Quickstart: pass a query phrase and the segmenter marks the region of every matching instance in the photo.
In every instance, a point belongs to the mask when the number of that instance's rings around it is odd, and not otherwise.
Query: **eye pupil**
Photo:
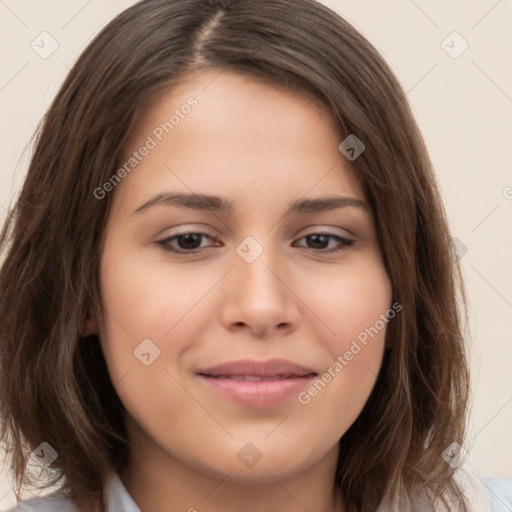
[[[180,248],[185,249],[195,249],[201,246],[201,234],[195,233],[188,233],[186,234],[177,236],[177,241]]]
[[[325,246],[329,244],[328,243],[329,237],[326,235],[318,234],[314,234],[312,235],[308,235],[308,239],[313,242],[313,247],[319,249],[325,248]]]

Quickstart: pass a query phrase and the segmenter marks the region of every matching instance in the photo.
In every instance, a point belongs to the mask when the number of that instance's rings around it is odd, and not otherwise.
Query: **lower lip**
[[[261,381],[245,381],[226,378],[216,378],[199,375],[202,381],[211,389],[215,392],[223,396],[240,403],[254,407],[264,407],[276,405],[299,394],[314,379],[315,375],[310,375],[302,377]]]

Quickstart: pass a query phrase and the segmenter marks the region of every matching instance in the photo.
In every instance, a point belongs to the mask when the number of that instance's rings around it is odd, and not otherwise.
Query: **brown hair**
[[[45,441],[57,451],[52,484],[63,478],[71,498],[80,506],[101,505],[105,475],[112,469],[120,473],[128,461],[130,448],[124,423],[124,408],[111,383],[97,336],[82,336],[87,314],[101,311],[98,276],[104,228],[113,194],[98,201],[93,192],[113,175],[136,118],[153,97],[192,71],[204,68],[229,69],[274,80],[300,91],[314,92],[337,116],[343,138],[354,133],[365,145],[365,150],[353,163],[373,212],[384,263],[397,301],[404,309],[388,326],[386,338],[390,341],[377,382],[363,411],[341,440],[336,480],[348,511],[373,511],[385,496],[421,488],[432,501],[437,495],[467,511],[466,500],[454,479],[453,470],[440,456],[452,441],[464,444],[468,398],[468,368],[463,337],[465,304],[461,275],[432,167],[400,84],[374,47],[340,16],[313,0],[144,0],[118,15],[89,45],[73,67],[44,118],[26,179],[1,233],[0,248],[4,261],[0,271],[0,433],[16,484],[16,496],[27,484],[44,485],[30,474],[27,464],[31,451]]]

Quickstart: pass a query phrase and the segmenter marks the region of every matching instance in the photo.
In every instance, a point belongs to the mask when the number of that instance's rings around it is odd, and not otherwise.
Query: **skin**
[[[221,511],[331,511],[344,509],[334,485],[339,440],[359,415],[375,383],[385,348],[385,327],[308,404],[300,404],[296,396],[269,407],[249,407],[216,394],[195,375],[196,369],[239,359],[287,359],[324,374],[364,329],[372,325],[391,307],[392,291],[383,263],[370,210],[348,207],[309,213],[284,214],[290,202],[336,195],[366,200],[353,167],[337,148],[343,138],[330,111],[315,99],[274,84],[232,72],[208,70],[196,73],[156,98],[142,114],[122,156],[124,162],[171,113],[193,95],[199,103],[117,186],[105,232],[100,269],[103,316],[90,323],[90,332],[98,332],[111,378],[127,412],[127,423],[132,449],[130,463],[120,478],[143,512],[196,510]],[[164,191],[204,193],[223,197],[233,202],[233,213],[203,211],[163,204],[132,213],[151,197]],[[173,254],[156,243],[181,232],[205,233],[195,254]],[[252,236],[264,250],[254,262],[248,264],[235,250],[247,236]],[[144,339],[151,339],[161,354],[147,367],[133,353]],[[243,464],[236,454],[250,441],[263,456],[251,468]],[[326,231],[334,236],[317,245],[305,236]],[[187,245],[175,239],[167,245],[186,252]],[[345,247],[335,236],[354,240]],[[343,249],[329,254],[325,250]]]

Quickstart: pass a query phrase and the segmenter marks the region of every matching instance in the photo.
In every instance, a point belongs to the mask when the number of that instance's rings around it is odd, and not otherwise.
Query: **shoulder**
[[[485,485],[489,492],[491,508],[492,512],[506,512],[512,510],[512,479],[490,476],[485,479]]]
[[[499,512],[512,511],[512,480],[494,477],[483,478],[470,466],[463,469],[459,468],[455,479],[466,498],[470,508],[470,512]],[[446,512],[447,508],[438,503],[433,506],[424,490],[419,490],[414,493],[407,491],[402,487],[398,493],[392,499],[388,496],[380,505],[377,512],[400,512],[404,510],[413,510],[417,512]],[[459,510],[456,507],[449,510]]]
[[[5,512],[84,512],[76,506],[62,489],[58,489],[52,493],[45,496],[18,502],[15,507],[4,511]],[[136,504],[126,489],[120,477],[117,473],[110,473],[107,477],[105,483],[105,493],[107,512],[141,512]]]
[[[81,512],[71,501],[67,496],[58,491],[53,493],[43,497],[32,498],[30,499],[18,502],[16,506],[4,512]]]

